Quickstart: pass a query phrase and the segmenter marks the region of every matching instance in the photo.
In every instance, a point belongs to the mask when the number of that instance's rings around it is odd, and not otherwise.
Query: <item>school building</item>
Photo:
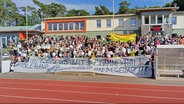
[[[47,18],[41,23],[42,27],[42,30],[44,30],[46,35],[73,35],[77,34],[86,35],[91,37],[95,37],[98,35],[104,36],[108,35],[112,32],[120,34],[130,34],[135,33],[138,35],[144,35],[148,34],[157,35],[170,35],[170,36],[175,34],[180,35],[184,35],[184,21],[182,20],[184,17],[184,12],[177,12],[178,7],[167,7],[165,8],[154,8],[138,9],[136,13],[134,14],[119,14],[112,16],[114,15],[104,15],[84,16],[65,17],[61,17]]]

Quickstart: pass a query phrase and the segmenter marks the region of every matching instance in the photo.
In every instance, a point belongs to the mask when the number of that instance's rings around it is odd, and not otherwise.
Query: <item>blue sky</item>
[[[103,5],[107,7],[111,12],[112,10],[112,2],[113,0],[38,0],[41,2],[47,4],[49,4],[53,2],[64,4],[66,6],[68,10],[71,9],[84,9],[91,13],[92,14],[93,14],[95,10],[95,6]],[[167,3],[173,1],[171,0],[127,0],[130,4],[131,2],[130,8],[135,7],[136,5],[141,7],[146,6],[153,6],[157,5],[159,6],[163,6]],[[13,0],[11,1],[15,2],[18,7],[24,6],[26,5],[35,6],[33,2],[31,1],[33,0]],[[114,5],[115,7],[115,11],[116,13],[119,7],[119,5],[118,4],[124,0],[114,0],[115,3]]]

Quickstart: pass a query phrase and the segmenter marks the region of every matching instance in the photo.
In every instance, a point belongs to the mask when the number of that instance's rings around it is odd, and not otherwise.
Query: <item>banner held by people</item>
[[[144,56],[138,56],[136,57],[126,57],[117,59],[113,58],[108,59],[104,58],[97,58],[93,59],[83,58],[62,58],[58,59],[50,58],[46,58],[30,57],[29,61],[27,62],[20,62],[16,63],[14,70],[14,72],[38,73],[57,72],[88,72],[113,75],[121,76],[140,77],[151,77],[152,73],[151,67],[148,65],[143,64],[146,63],[148,59],[148,57]]]
[[[110,39],[113,41],[115,41],[125,42],[132,41],[130,42],[134,41],[135,43],[136,39],[136,34],[118,34],[112,33],[110,35]]]

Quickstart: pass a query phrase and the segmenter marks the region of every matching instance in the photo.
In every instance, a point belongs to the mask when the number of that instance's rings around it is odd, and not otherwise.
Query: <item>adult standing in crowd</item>
[[[98,57],[102,58],[125,57],[132,56],[149,55],[153,56],[155,54],[155,50],[157,45],[183,45],[184,43],[184,37],[180,36],[181,37],[159,36],[154,35],[156,36],[147,35],[138,37],[136,42],[132,42],[128,41],[129,42],[124,42],[116,41],[118,42],[111,41],[108,37],[96,38],[91,38],[87,36],[83,36],[79,34],[77,34],[73,36],[68,36],[64,37],[63,35],[61,36],[37,36],[37,35],[30,37],[26,40],[25,41],[21,41],[17,44],[15,44],[10,52],[13,61],[17,60],[23,62],[28,60],[30,56],[38,57],[53,58],[87,58]]]

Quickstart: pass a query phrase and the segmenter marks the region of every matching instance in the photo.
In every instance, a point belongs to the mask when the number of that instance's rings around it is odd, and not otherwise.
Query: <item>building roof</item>
[[[49,20],[60,19],[77,19],[75,18],[80,19],[93,18],[113,18],[113,15],[95,15],[91,16],[79,16],[65,17],[57,17],[45,18],[45,20]],[[136,16],[136,14],[118,14],[114,15],[114,17],[125,17]]]
[[[10,27],[0,27],[0,31],[19,31],[26,30],[28,28],[28,29],[33,26],[26,26],[28,27],[25,26],[12,26]]]
[[[18,30],[20,31],[16,30],[18,31],[0,31],[0,33],[15,33],[22,32],[26,32],[26,30]],[[30,34],[33,33],[37,33],[44,34],[45,32],[44,31],[34,30],[28,30],[29,35]]]
[[[114,17],[123,17],[138,16],[136,15],[138,12],[138,14],[142,12],[146,12],[159,11],[168,11],[177,12],[175,11],[179,8],[177,7],[167,7],[163,8],[151,8],[141,9],[137,9],[137,11],[136,14],[116,14],[115,13]],[[89,18],[87,19],[94,18],[113,18],[113,15],[94,15],[92,16],[78,16],[64,17],[57,17],[45,18],[45,20],[49,20],[62,19],[77,19],[75,18],[80,19],[84,19]]]
[[[27,30],[29,32],[36,32],[43,33],[45,32],[41,31],[41,28],[38,28],[42,25],[41,24],[37,24],[33,26],[18,26],[4,27],[0,27],[0,33],[5,33],[6,32],[10,33],[15,32],[25,32]]]
[[[169,11],[176,12],[177,9],[179,9],[179,7],[166,7],[162,8],[151,8],[141,9],[137,9],[137,12],[138,14],[144,12],[149,12],[162,11]]]
[[[184,15],[184,11],[178,11],[172,14],[175,15],[181,15],[179,14]]]

